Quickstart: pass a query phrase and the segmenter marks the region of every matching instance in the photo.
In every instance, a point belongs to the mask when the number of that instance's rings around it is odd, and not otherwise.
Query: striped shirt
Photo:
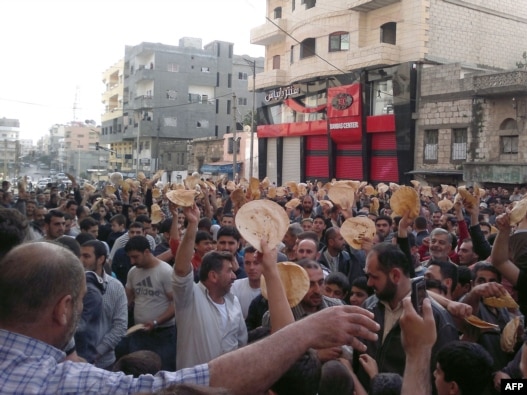
[[[56,395],[67,394],[134,394],[140,392],[154,392],[173,384],[188,383],[209,386],[209,372],[208,365],[204,364],[174,372],[162,371],[155,375],[142,375],[136,379],[121,372],[110,372],[86,363],[74,363],[69,361],[63,362],[66,354],[48,344],[29,337],[5,330],[0,329],[0,390],[2,394],[52,394]]]

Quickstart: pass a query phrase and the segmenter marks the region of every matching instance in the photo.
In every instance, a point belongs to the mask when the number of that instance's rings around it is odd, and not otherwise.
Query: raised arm
[[[175,274],[180,277],[186,276],[189,272],[193,270],[191,261],[194,251],[195,240],[200,214],[199,208],[194,204],[190,207],[185,207],[183,211],[187,219],[188,223],[186,231],[176,253],[174,267]],[[172,220],[177,221],[177,216]]]
[[[514,263],[509,260],[509,252],[510,226],[508,214],[502,214],[496,218],[496,227],[498,228],[498,232],[494,241],[490,258],[492,265],[498,269],[502,275],[504,277],[515,286],[518,280],[519,273],[519,268]]]

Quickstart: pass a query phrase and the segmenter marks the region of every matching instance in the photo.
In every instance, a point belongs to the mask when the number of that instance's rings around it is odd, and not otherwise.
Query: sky
[[[103,107],[101,101],[103,90],[102,73],[124,57],[124,46],[148,42],[178,45],[181,37],[200,37],[204,46],[215,39],[234,43],[234,53],[238,55],[264,56],[264,46],[250,45],[250,29],[265,23],[265,0],[30,0],[1,0],[0,5],[0,40],[2,51],[0,66],[0,117],[20,119],[21,138],[37,140],[48,132],[52,125],[75,121],[95,120],[99,125]]]

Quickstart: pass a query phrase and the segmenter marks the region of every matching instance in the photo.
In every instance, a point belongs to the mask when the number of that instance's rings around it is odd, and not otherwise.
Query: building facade
[[[0,159],[1,157],[0,173],[2,173],[2,179],[9,179],[17,176],[20,165],[19,156],[20,158],[20,123],[18,119],[11,119],[3,117],[5,118],[0,118]]]
[[[248,81],[253,72],[253,64],[258,72],[263,69],[262,60],[233,54],[233,43],[215,41],[202,47],[201,38],[181,38],[178,47],[156,43],[144,43],[126,48],[122,68],[118,66],[103,75],[103,80],[107,81],[107,91],[103,95],[103,100],[107,105],[102,124],[101,144],[109,145],[111,150],[115,152],[115,170],[131,174],[141,171],[148,175],[161,168],[170,173],[174,171],[187,171],[191,162],[190,151],[187,147],[190,140],[198,138],[220,138],[229,131],[253,109],[253,96],[248,89]],[[119,108],[122,102],[122,115],[117,114],[113,116],[108,113]]]
[[[259,177],[267,176],[279,184],[292,180],[328,180],[334,178],[360,179],[373,182],[390,181],[403,183],[423,172],[422,145],[427,120],[441,118],[437,125],[445,123],[445,113],[432,113],[434,96],[425,80],[435,75],[434,89],[445,91],[444,101],[452,90],[451,101],[463,96],[457,88],[465,75],[486,73],[513,69],[524,51],[522,38],[527,32],[527,9],[512,1],[476,0],[267,0],[267,22],[251,30],[251,42],[266,47],[265,70],[256,76],[255,86],[266,94],[259,109],[264,125],[258,126],[259,148]],[[458,114],[450,116],[447,122],[453,130],[466,128],[469,135],[474,133],[473,108],[469,106],[469,111],[456,107]],[[456,163],[443,169],[456,179],[463,176],[463,160],[455,159]],[[446,72],[442,65],[460,64],[458,75]],[[452,132],[438,126],[436,131],[441,142]],[[463,98],[472,104],[474,93],[466,91]],[[485,143],[473,141],[472,145],[481,147]],[[422,98],[430,103],[423,109]]]

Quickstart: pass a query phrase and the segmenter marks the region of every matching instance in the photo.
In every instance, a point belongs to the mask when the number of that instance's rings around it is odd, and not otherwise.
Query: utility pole
[[[237,164],[237,144],[236,127],[237,129],[236,120],[236,96],[234,92],[233,94],[233,181],[236,182]]]
[[[255,120],[256,98],[255,86],[256,70],[256,60],[252,60],[253,76],[253,87],[252,91],[253,95],[252,110],[251,118],[250,141],[250,162],[249,179],[253,178],[254,158],[254,136]]]

